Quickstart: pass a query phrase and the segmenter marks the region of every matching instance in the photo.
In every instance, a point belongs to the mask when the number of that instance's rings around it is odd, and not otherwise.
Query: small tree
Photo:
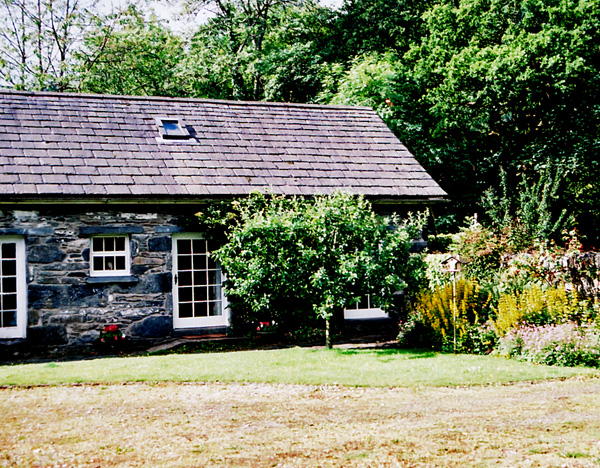
[[[223,225],[225,220],[229,220],[226,232],[227,243],[215,253],[228,277],[226,292],[231,298],[244,301],[254,313],[275,316],[283,322],[289,306],[312,304],[312,310],[301,311],[326,321],[326,345],[331,348],[330,321],[335,311],[343,309],[365,294],[374,294],[384,309],[391,305],[393,293],[415,283],[422,271],[418,258],[409,256],[410,245],[422,228],[424,220],[422,215],[402,221],[395,217],[382,218],[376,215],[367,201],[362,197],[338,193],[330,196],[318,196],[313,199],[255,195],[233,203],[233,213],[205,214],[200,218],[212,225]]]

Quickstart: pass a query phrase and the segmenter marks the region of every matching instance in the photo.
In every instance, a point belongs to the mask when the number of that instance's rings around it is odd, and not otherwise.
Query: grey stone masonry
[[[166,212],[151,212],[137,211],[135,206],[110,208],[93,206],[58,205],[42,207],[12,209],[0,208],[0,235],[22,235],[26,244],[28,322],[26,342],[32,346],[42,345],[69,348],[89,347],[96,342],[104,326],[108,324],[117,324],[120,330],[133,339],[157,339],[172,335],[172,253],[171,235],[181,229],[178,224],[179,215]],[[125,277],[109,278],[90,277],[90,235],[126,233],[130,239],[131,261],[131,274]],[[191,206],[188,212],[195,213]]]

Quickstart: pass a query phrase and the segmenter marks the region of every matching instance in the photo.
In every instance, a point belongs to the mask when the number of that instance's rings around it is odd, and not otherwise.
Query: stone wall
[[[132,340],[155,340],[172,335],[172,311],[171,234],[181,230],[182,218],[172,207],[156,212],[150,212],[130,207],[113,208],[101,207],[61,206],[11,209],[0,209],[0,235],[22,234],[26,243],[28,298],[28,331],[24,345],[29,347],[44,346],[58,349],[90,347],[97,342],[100,333],[105,325],[115,323]],[[118,280],[91,278],[89,261],[90,243],[90,232],[107,228],[124,228],[129,232],[131,249],[131,277]],[[197,212],[191,206],[186,212],[191,213]]]

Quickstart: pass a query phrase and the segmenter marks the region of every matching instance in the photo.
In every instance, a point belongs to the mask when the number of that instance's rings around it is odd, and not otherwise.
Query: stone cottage
[[[0,98],[0,347],[21,344],[74,347],[92,344],[106,323],[116,323],[131,337],[155,339],[179,333],[206,333],[226,330],[229,323],[227,300],[222,293],[220,268],[210,257],[211,244],[188,220],[212,200],[246,195],[254,191],[288,195],[328,194],[339,190],[365,195],[378,207],[423,206],[440,200],[445,194],[371,108],[362,108],[270,103],[2,91]]]

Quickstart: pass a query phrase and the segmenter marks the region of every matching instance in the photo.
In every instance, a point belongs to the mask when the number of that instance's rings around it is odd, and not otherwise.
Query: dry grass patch
[[[0,411],[2,418],[0,437],[0,466],[33,467],[67,466],[98,467],[128,466],[163,467],[439,467],[600,467],[600,379],[577,379],[563,381],[461,388],[358,388],[272,384],[148,384],[7,388],[0,390]]]

